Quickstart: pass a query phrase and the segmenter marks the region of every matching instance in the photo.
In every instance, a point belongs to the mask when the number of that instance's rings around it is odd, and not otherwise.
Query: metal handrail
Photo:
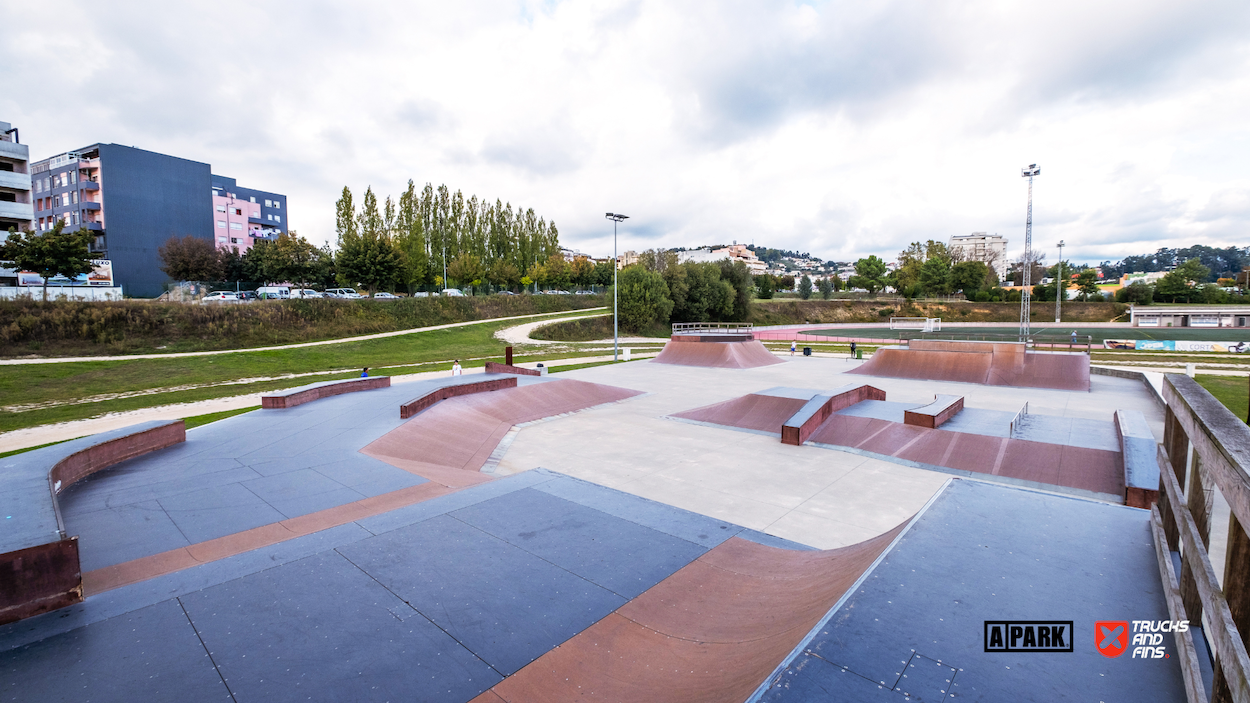
[[[672,328],[673,334],[705,333],[710,334],[744,334],[753,332],[753,323],[726,322],[696,322],[694,323],[673,323]]]

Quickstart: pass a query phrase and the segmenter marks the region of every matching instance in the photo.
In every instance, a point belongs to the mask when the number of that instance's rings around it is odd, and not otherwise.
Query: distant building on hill
[[[767,264],[757,258],[756,253],[746,246],[746,245],[734,244],[729,246],[713,249],[707,248],[684,251],[678,253],[679,259],[683,263],[688,261],[703,262],[716,262],[728,258],[735,261],[741,261],[752,275],[761,275],[767,271]]]
[[[1008,272],[1008,263],[1006,254],[1007,240],[999,235],[989,235],[984,232],[975,232],[969,235],[951,236],[948,246],[952,253],[963,260],[983,262],[999,275],[999,279],[1005,279]]]

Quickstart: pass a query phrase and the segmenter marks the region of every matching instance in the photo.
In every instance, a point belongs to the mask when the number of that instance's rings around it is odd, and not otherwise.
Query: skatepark
[[[1091,645],[1094,621],[1170,618],[1147,506],[1160,487],[1154,444],[1164,437],[1165,406],[1142,380],[1092,374],[1087,356],[994,345],[923,344],[866,360],[769,353],[753,335],[676,335],[657,358],[550,374],[512,367],[408,384],[334,382],[272,395],[264,408],[183,432],[175,423],[153,423],[0,459],[7,472],[32,478],[0,488],[7,516],[32,527],[2,551],[58,545],[60,563],[79,583],[0,626],[1,695],[14,700],[255,700],[604,701],[1180,700],[1186,687],[1179,660],[1107,659]],[[982,624],[999,619],[1073,621],[1071,652],[990,653]]]

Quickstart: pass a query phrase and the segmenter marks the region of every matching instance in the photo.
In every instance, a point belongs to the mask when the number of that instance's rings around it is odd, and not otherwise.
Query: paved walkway
[[[21,359],[0,359],[0,365],[20,365],[121,360],[159,359],[270,351],[328,345],[363,341],[494,322],[557,315],[567,315],[589,311],[600,310],[604,308],[589,308],[584,310],[559,312],[497,318],[455,323],[329,340],[254,348],[158,354],[115,355],[105,356]]]
[[[562,345],[579,344],[574,342],[534,339],[530,335],[535,329],[551,324],[557,320],[543,320],[510,327],[496,332],[495,337],[509,344]],[[623,344],[661,344],[668,340],[661,338],[631,337],[621,337],[619,341]],[[580,344],[595,344],[612,343],[613,339],[609,338],[605,340],[597,340],[589,342],[581,342]],[[603,317],[610,316],[610,312],[596,315],[588,315],[583,317]]]

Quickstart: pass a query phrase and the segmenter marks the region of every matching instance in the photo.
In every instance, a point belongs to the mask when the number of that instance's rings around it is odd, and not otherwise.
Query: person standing
[[[364,367],[362,371],[361,378],[365,378],[369,377],[368,370],[369,372],[369,367]]]
[[[850,344],[850,355],[851,359],[856,358],[856,354],[857,348],[856,342],[852,341]]]
[[[458,360],[454,360],[452,368],[452,375],[453,377],[462,375],[462,369],[460,363]]]
[[[1077,340],[1077,331],[1073,330],[1071,334],[1071,344],[1075,344]]]
[[[792,357],[795,355],[797,340],[792,340],[791,346],[790,349],[790,353]]]

